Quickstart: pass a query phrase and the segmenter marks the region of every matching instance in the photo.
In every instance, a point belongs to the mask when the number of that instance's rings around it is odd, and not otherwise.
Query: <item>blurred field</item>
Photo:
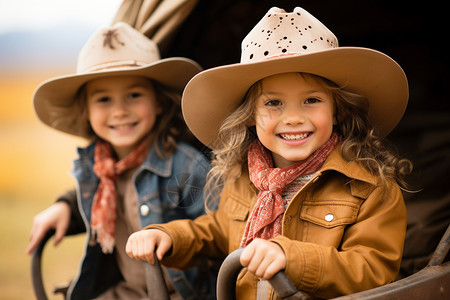
[[[0,213],[0,234],[1,240],[0,269],[0,299],[9,300],[34,299],[30,274],[30,257],[25,253],[33,216],[50,205],[58,195],[73,186],[73,181],[70,175],[71,166],[78,145],[83,146],[83,141],[56,131],[40,123],[34,114],[31,100],[33,91],[40,82],[54,76],[69,72],[62,70],[53,73],[25,74],[0,74]],[[56,248],[49,244],[44,253],[44,279],[50,299],[63,299],[52,295],[51,291],[56,285],[70,280],[76,273],[84,242],[84,236],[66,239]]]

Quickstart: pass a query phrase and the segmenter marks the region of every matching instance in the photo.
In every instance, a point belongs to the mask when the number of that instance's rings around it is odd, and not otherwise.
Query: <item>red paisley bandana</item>
[[[253,239],[258,238],[268,239],[273,238],[281,234],[282,224],[282,219],[285,209],[283,203],[282,194],[285,187],[294,180],[300,176],[311,174],[316,172],[322,165],[328,156],[335,147],[339,141],[337,134],[333,133],[329,140],[306,159],[298,162],[291,166],[283,168],[273,168],[273,161],[270,153],[257,139],[249,145],[248,160],[250,179],[259,191],[257,201],[247,222],[240,247],[246,247]]]
[[[104,141],[100,140],[96,143],[94,157],[94,172],[99,177],[100,182],[93,200],[91,216],[91,221],[92,233],[100,244],[102,248],[103,253],[112,253],[115,245],[116,198],[116,188],[115,183],[118,175],[128,169],[136,167],[142,163],[146,157],[149,149],[149,144],[147,140],[143,141],[136,149],[123,159],[118,162],[113,158],[112,148],[110,144]]]

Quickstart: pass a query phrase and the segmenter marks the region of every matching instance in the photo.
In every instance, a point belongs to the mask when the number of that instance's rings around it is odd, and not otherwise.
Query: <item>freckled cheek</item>
[[[259,130],[262,132],[268,132],[272,130],[276,123],[276,117],[273,112],[266,109],[257,109],[255,112],[255,117],[254,122],[256,126],[257,130]]]
[[[274,123],[264,119],[260,120],[257,119],[256,122],[256,128],[257,134],[262,134],[266,135],[271,134],[274,130],[275,126]]]

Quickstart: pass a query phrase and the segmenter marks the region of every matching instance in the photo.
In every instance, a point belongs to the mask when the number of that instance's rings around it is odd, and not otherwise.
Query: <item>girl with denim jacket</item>
[[[30,254],[48,230],[55,229],[55,244],[67,233],[87,231],[86,247],[78,275],[69,288],[67,299],[146,299],[149,294],[145,264],[131,259],[125,254],[125,245],[129,235],[145,226],[183,218],[193,219],[204,213],[203,194],[205,178],[210,166],[205,156],[193,147],[179,140],[188,134],[181,116],[180,104],[181,92],[189,79],[201,70],[197,63],[185,58],[174,58],[160,59],[158,48],[155,43],[125,23],[118,23],[110,27],[100,29],[90,38],[80,53],[76,74],[55,78],[45,82],[35,90],[34,103],[37,115],[46,124],[58,130],[88,139],[91,143],[88,147],[78,149],[79,158],[74,162],[73,175],[76,181],[76,203],[66,196],[35,217],[28,250]],[[165,268],[165,276],[173,299],[197,299],[214,297],[214,281],[198,280],[203,275],[198,267],[194,267],[184,272]]]
[[[385,143],[384,138],[396,125],[404,112],[408,98],[408,88],[405,74],[398,64],[389,57],[375,50],[356,47],[339,47],[335,35],[308,12],[298,7],[291,14],[274,6],[242,41],[241,63],[218,67],[201,72],[188,83],[182,98],[183,115],[190,129],[199,140],[213,149],[214,156],[208,182],[211,189],[224,185],[218,209],[194,220],[178,220],[159,225],[151,225],[131,235],[125,250],[133,258],[154,263],[153,252],[167,266],[187,267],[197,258],[203,256],[222,258],[239,247],[245,247],[239,260],[245,268],[239,275],[236,284],[236,299],[275,299],[276,295],[266,281],[283,269],[297,288],[314,298],[331,298],[383,285],[395,279],[400,266],[406,227],[406,210],[400,190],[405,175],[411,171],[411,162],[398,157]]]

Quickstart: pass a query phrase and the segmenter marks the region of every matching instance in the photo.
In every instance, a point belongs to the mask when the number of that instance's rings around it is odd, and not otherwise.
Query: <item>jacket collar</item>
[[[320,177],[323,173],[332,172],[337,172],[345,176],[350,179],[350,193],[355,196],[365,199],[373,190],[378,184],[377,176],[372,174],[364,168],[354,161],[349,162],[344,159],[341,154],[341,145],[339,144],[330,154],[322,166],[318,171],[315,176],[308,184],[309,185]],[[250,180],[247,167],[242,169],[242,174],[238,180],[234,183],[233,187],[234,191],[229,192],[240,196],[244,195],[244,198],[249,198],[254,197],[256,202],[256,195],[259,193],[257,189]]]
[[[157,155],[155,144],[153,143],[149,150],[149,152],[146,158],[138,170],[147,170],[156,174],[161,177],[167,177],[171,176],[172,172],[173,159],[173,155],[168,155],[163,158]]]
[[[169,155],[163,158],[161,158],[157,155],[154,143],[152,143],[146,158],[139,168],[139,171],[143,170],[147,170],[156,174],[161,177],[167,177],[171,176],[172,172],[173,159],[173,155]],[[85,148],[78,148],[78,154],[80,155],[80,159],[93,159],[94,151],[96,142],[95,142]]]
[[[317,173],[323,173],[326,171],[333,170],[341,173],[350,178],[368,183],[372,185],[377,185],[378,180],[377,176],[374,175],[364,168],[360,166],[357,162],[353,161],[348,162],[342,157],[341,152],[342,145],[340,143],[330,154],[322,166]]]
[[[371,187],[376,186],[378,182],[378,178],[367,170],[359,165],[359,163],[352,161],[349,162],[344,159],[341,154],[341,144],[337,144],[339,145],[333,150],[325,161],[321,168],[317,171],[316,177],[320,176],[320,175],[329,171],[335,171],[340,173],[351,179],[369,184]],[[243,176],[240,177],[248,178],[249,185],[257,192],[257,190],[251,182],[249,178],[248,171],[247,167],[242,170]]]

